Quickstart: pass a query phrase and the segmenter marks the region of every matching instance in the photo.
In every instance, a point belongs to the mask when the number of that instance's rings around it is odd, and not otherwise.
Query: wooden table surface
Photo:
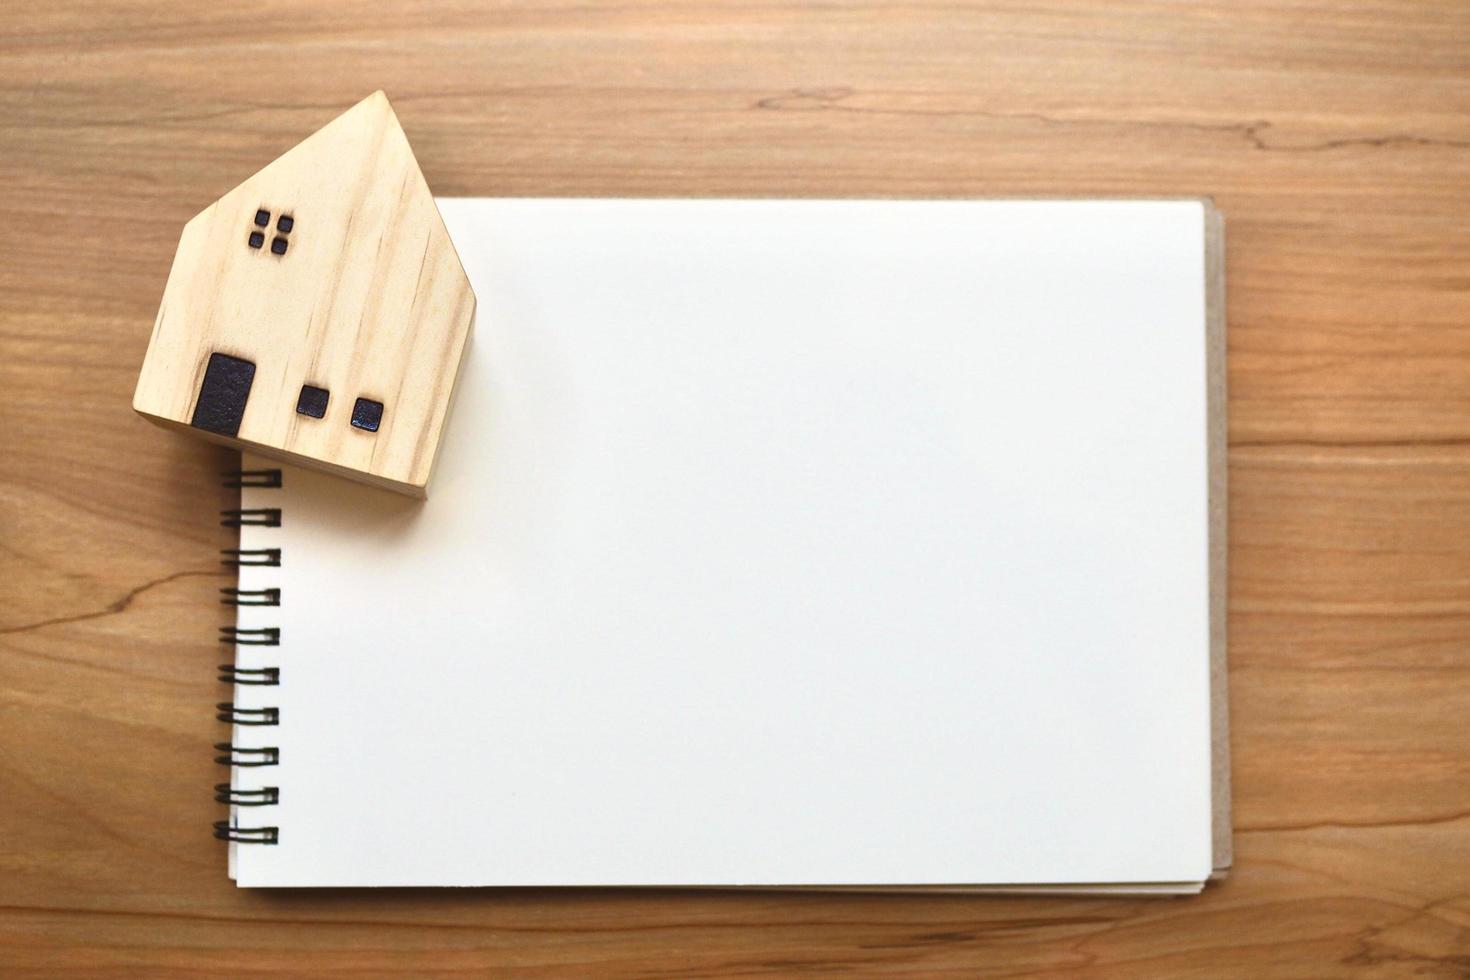
[[[1183,976],[1470,976],[1470,4],[1404,2],[1013,4],[797,2],[559,4],[196,2],[11,4],[0,27],[0,973],[239,973],[313,968],[354,974],[427,970],[680,976],[860,971],[1010,976],[1080,972]],[[129,410],[131,393],[182,223],[365,93],[389,92],[433,190],[442,195],[1213,195],[1229,221],[1230,612],[1236,867],[1229,881],[1194,899],[1139,900],[557,891],[242,892],[226,880],[224,846],[211,839],[216,661],[220,472],[229,454],[146,425]]]

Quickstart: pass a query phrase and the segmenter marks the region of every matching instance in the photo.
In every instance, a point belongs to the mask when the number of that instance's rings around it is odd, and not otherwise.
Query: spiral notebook
[[[247,456],[242,460],[239,545],[225,556],[238,570],[225,719],[234,723],[222,753],[230,873],[241,886],[656,886],[1193,892],[1230,863],[1224,704],[1223,283],[1218,216],[1202,201],[759,201],[444,199],[439,206],[479,298],[479,315],[426,503]]]

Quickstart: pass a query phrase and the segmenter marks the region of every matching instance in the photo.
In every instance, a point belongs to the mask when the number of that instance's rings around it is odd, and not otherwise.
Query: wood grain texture
[[[1040,5],[646,2],[593,5],[123,2],[37,4],[0,26],[0,599],[0,973],[182,975],[316,969],[354,975],[416,971],[689,976],[872,971],[899,975],[1466,976],[1470,968],[1470,5],[1447,2],[1060,3]],[[1197,899],[1157,900],[599,892],[239,893],[224,878],[222,846],[211,839],[215,627],[221,623],[217,476],[230,454],[144,425],[128,404],[180,226],[201,208],[371,89],[388,91],[430,184],[441,195],[1213,195],[1229,221],[1230,624],[1236,851],[1232,877]]]
[[[419,497],[425,495],[475,311],[475,297],[394,110],[382,92],[375,91],[200,211],[183,227],[135,390],[133,409],[165,427]],[[206,363],[219,354],[249,362],[255,380],[229,426],[198,425]],[[304,384],[328,392],[324,413],[313,417],[296,411]],[[370,431],[348,422],[361,398],[377,403],[381,415]]]

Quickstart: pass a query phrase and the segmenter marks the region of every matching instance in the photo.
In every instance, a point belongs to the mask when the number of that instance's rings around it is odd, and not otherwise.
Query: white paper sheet
[[[280,726],[236,729],[235,744],[279,746],[280,765],[237,771],[237,786],[279,786],[280,805],[237,810],[240,824],[280,826],[278,846],[236,845],[233,866],[240,885],[821,885],[1201,882],[1211,869],[1203,206],[1194,202],[1040,202],[440,200],[441,210],[479,298],[478,320],[427,503],[287,467],[282,490],[245,490],[245,506],[282,507],[282,528],[244,528],[242,548],[281,547],[282,567],[241,569],[241,588],[281,587],[280,608],[240,608],[240,626],[279,625],[282,646],[241,648],[241,665],[279,665],[280,687],[238,687],[239,704],[280,706]]]

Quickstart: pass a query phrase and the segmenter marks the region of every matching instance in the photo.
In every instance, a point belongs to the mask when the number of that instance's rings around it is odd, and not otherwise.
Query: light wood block
[[[472,328],[476,301],[407,139],[384,93],[375,92],[263,169],[185,224],[135,392],[134,410],[159,424],[415,496],[425,496],[462,356]]]

